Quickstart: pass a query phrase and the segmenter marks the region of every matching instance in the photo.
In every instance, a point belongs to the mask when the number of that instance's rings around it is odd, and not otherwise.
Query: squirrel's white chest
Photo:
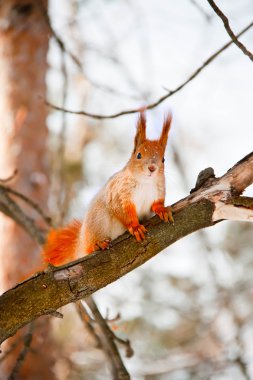
[[[149,218],[152,214],[151,207],[155,200],[156,202],[158,198],[158,191],[157,186],[154,182],[150,181],[146,181],[138,184],[137,185],[133,192],[133,196],[132,200],[135,205],[138,217],[141,220],[147,218]]]

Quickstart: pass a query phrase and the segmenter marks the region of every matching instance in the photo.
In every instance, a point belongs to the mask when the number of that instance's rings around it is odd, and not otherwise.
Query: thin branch
[[[16,202],[8,195],[6,190],[2,187],[0,187],[0,211],[10,217],[18,223],[21,227],[25,229],[28,234],[40,244],[43,244],[45,241],[45,235],[46,231],[39,229],[36,225],[35,221],[31,217],[27,216]]]
[[[224,51],[234,42],[230,41],[224,45],[207,59],[205,60],[203,64],[192,73],[186,80],[173,90],[169,91],[168,93],[161,97],[157,100],[155,102],[151,103],[144,108],[148,110],[156,107],[164,101],[178,92],[191,82],[195,78],[199,75],[202,70],[206,67]],[[46,100],[45,104],[52,108],[56,110],[61,111],[72,114],[85,116],[100,120],[103,119],[111,119],[119,117],[125,115],[140,112],[141,107],[128,110],[124,110],[114,114],[106,115],[96,114],[85,111],[75,111],[60,107],[53,104]],[[253,21],[236,35],[237,38],[247,32],[253,25]]]
[[[50,21],[47,11],[44,6],[42,2],[40,2],[40,7],[42,11],[44,18],[52,36],[55,40],[62,52],[69,56],[78,69],[92,86],[102,91],[113,94],[118,96],[118,95],[130,98],[135,99],[135,100],[140,98],[140,96],[128,94],[121,91],[117,89],[115,89],[107,85],[100,84],[93,80],[89,78],[87,78],[87,73],[84,72],[84,69],[82,64],[76,54],[75,54],[67,48],[65,43],[54,29]],[[86,50],[89,47],[85,46]],[[118,63],[119,65],[119,62],[115,62]]]
[[[97,334],[94,327],[94,323],[98,323],[95,318],[93,319],[91,318],[84,305],[82,301],[77,301],[76,304],[75,304],[79,315],[85,327],[96,342],[97,347],[102,348],[103,348],[99,334]],[[104,322],[107,326],[110,331],[110,335],[108,335],[108,337],[123,346],[125,350],[125,354],[128,359],[134,355],[134,351],[131,345],[130,340],[126,339],[126,340],[123,339],[118,337],[114,332],[110,326],[110,323],[117,321],[120,317],[120,316],[119,312],[114,318],[110,319],[106,316],[104,319],[101,314],[101,316],[104,320]],[[94,299],[93,302],[95,302]]]
[[[97,306],[92,297],[87,297],[85,301],[91,311],[97,326],[100,332],[99,337],[101,344],[110,364],[112,376],[112,380],[130,380],[130,377],[124,365],[116,345],[114,341],[114,336],[111,330],[102,316]]]
[[[131,343],[129,339],[126,339],[126,340],[119,337],[110,329],[112,334],[113,334],[114,340],[122,346],[123,346],[125,350],[125,354],[128,359],[134,355],[134,351],[131,345]]]
[[[102,345],[99,337],[97,333],[96,333],[90,316],[81,300],[75,303],[76,309],[85,328],[88,332],[89,334],[95,342],[96,347],[98,348],[102,348]]]
[[[115,54],[117,45],[122,43],[122,39],[124,39],[124,36],[122,34],[119,39],[119,35],[116,36],[111,27],[111,24],[106,21],[106,18],[102,18],[103,23],[100,23],[100,27],[102,31],[107,37],[110,42],[109,47],[110,45],[109,51],[104,52],[97,48],[93,46],[88,46],[86,43],[85,47],[86,51],[88,49],[92,50],[98,54],[105,59],[109,59],[113,64],[117,66],[124,76],[128,85],[130,85],[134,90],[138,90],[138,92],[141,96],[142,100],[147,98],[147,94],[139,88],[138,84],[137,84],[136,80],[129,69],[129,66],[126,65],[124,60],[122,60]],[[89,9],[90,13],[90,19],[98,19],[101,13],[99,10],[92,8],[94,9]],[[139,21],[139,17],[142,15],[138,15],[140,16],[136,18],[138,26]],[[126,35],[129,36],[129,28]],[[136,14],[136,8],[134,13]]]
[[[30,348],[32,341],[34,325],[33,323],[30,323],[28,332],[25,335],[23,339],[23,342],[24,346],[18,357],[16,361],[13,369],[11,373],[8,378],[8,380],[16,380],[17,376],[24,361],[27,355],[30,350]]]
[[[225,28],[228,34],[231,38],[232,40],[245,55],[249,57],[252,62],[253,60],[253,54],[247,49],[245,45],[241,43],[238,39],[239,35],[236,36],[232,30],[230,26],[228,18],[225,15],[221,10],[216,4],[213,0],[207,0],[210,5],[213,9],[216,14],[220,17],[223,22]]]
[[[84,69],[81,62],[77,56],[76,54],[75,54],[67,48],[65,43],[54,29],[52,26],[48,13],[44,6],[42,2],[40,0],[40,7],[42,11],[43,15],[51,34],[55,40],[62,52],[69,56],[78,69],[84,76],[92,86],[102,91],[114,94],[118,96],[118,95],[134,99],[139,99],[140,97],[136,95],[130,95],[121,91],[117,89],[117,90],[107,85],[97,83],[93,80],[89,78],[87,78],[87,73],[84,72]],[[115,58],[114,62],[120,65],[120,61],[119,63]],[[90,47],[85,46],[86,49]]]
[[[247,198],[247,205],[239,206],[233,205],[233,197],[238,195],[248,186],[253,183],[253,152],[251,152],[220,178],[210,178],[197,190],[173,206],[175,225],[162,222],[158,217],[153,217],[145,223],[148,233],[144,241],[139,244],[128,232],[114,240],[112,249],[105,252],[96,252],[66,265],[41,272],[14,287],[3,294],[0,298],[0,343],[12,335],[21,327],[38,317],[52,312],[62,306],[89,296],[98,290],[140,266],[160,252],[180,239],[200,229],[212,226],[219,221],[214,217],[217,207],[220,208],[220,204],[231,207],[235,213],[239,210],[247,211],[247,220],[253,222],[253,198]],[[15,304],[15,313],[12,311]]]
[[[55,31],[52,26],[49,18],[47,10],[44,5],[42,1],[41,0],[37,3],[40,8],[43,15],[45,21],[50,31],[51,35],[52,35],[62,51],[68,55],[69,55],[72,60],[76,65],[79,69],[79,70],[83,71],[82,65],[77,56],[72,53],[69,49],[67,49],[63,41]]]
[[[50,227],[52,225],[52,221],[50,217],[46,215],[39,205],[31,199],[27,197],[23,194],[9,187],[0,185],[0,189],[7,192],[8,193],[12,194],[17,197],[21,199],[35,210],[43,219]]]
[[[115,380],[129,380],[130,377],[123,363],[117,347],[114,341],[115,340],[115,336],[112,332],[107,322],[103,317],[100,312],[95,302],[92,297],[90,297],[82,301],[78,301],[76,305],[78,312],[85,326],[92,337],[95,341],[97,346],[102,349],[110,365],[112,377]],[[92,319],[90,315],[87,311],[85,306],[84,306],[83,302],[86,303],[93,318]]]

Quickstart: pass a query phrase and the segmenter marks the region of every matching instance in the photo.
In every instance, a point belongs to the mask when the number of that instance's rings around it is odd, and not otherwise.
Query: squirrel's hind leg
[[[93,242],[89,242],[88,246],[87,243],[85,249],[86,254],[89,254],[95,251],[100,250],[104,250],[108,249],[112,247],[112,240],[111,238],[107,238],[103,240],[97,240]]]
[[[96,241],[94,246],[94,250],[95,250],[99,249],[104,250],[108,249],[112,247],[112,240],[109,238],[106,239],[101,241]]]

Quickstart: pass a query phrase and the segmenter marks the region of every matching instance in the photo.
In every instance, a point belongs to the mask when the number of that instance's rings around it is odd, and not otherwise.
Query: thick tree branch
[[[233,41],[230,41],[224,45],[207,59],[205,60],[203,64],[192,73],[186,80],[173,90],[170,91],[160,98],[154,102],[149,104],[144,108],[148,110],[156,107],[164,101],[178,92],[191,82],[206,67],[233,43]],[[90,117],[96,119],[111,119],[116,118],[123,115],[132,114],[140,112],[141,108],[136,108],[128,110],[124,110],[113,114],[107,115],[96,114],[84,111],[75,111],[60,107],[53,104],[48,101],[44,101],[48,106],[56,110],[72,114],[80,115]],[[253,22],[252,22],[242,30],[235,36],[237,38],[245,33],[253,26]]]
[[[21,327],[38,316],[51,313],[67,303],[73,302],[90,295],[99,289],[116,280],[145,262],[166,247],[182,237],[196,230],[213,224],[212,217],[214,206],[210,201],[204,200],[188,207],[175,215],[175,226],[163,223],[156,217],[149,220],[149,233],[145,241],[141,244],[137,242],[127,233],[116,240],[113,248],[106,252],[96,252],[70,264],[50,270],[46,272],[41,272],[3,294],[0,298],[0,342],[12,335]],[[15,312],[12,311],[15,304]]]
[[[73,302],[90,295],[99,289],[111,283],[144,263],[161,251],[183,237],[202,228],[213,225],[223,217],[219,213],[221,206],[230,207],[229,218],[232,214],[232,219],[253,221],[253,198],[247,198],[247,202],[239,202],[239,206],[233,203],[235,197],[238,205],[238,196],[248,186],[253,183],[253,151],[239,162],[223,176],[219,178],[209,177],[200,188],[173,206],[175,225],[164,223],[155,216],[147,222],[148,233],[146,239],[141,243],[136,242],[127,232],[114,241],[113,248],[106,252],[97,252],[64,266],[41,272],[3,294],[0,298],[0,343],[12,335],[21,327],[42,315],[49,314],[68,303]],[[236,218],[238,210],[243,211],[247,214],[243,219],[241,214]]]
[[[223,22],[225,28],[228,34],[231,38],[233,42],[234,43],[238,46],[241,51],[250,58],[251,61],[253,61],[253,54],[247,49],[245,45],[241,43],[238,39],[239,36],[238,35],[236,36],[232,30],[230,26],[228,18],[225,15],[221,10],[216,4],[213,0],[207,0],[210,5],[213,9],[216,14],[220,17]]]

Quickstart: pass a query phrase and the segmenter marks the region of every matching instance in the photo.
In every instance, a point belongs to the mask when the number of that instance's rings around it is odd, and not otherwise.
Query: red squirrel
[[[74,221],[62,229],[50,231],[47,242],[44,247],[43,253],[44,261],[56,266],[69,262],[99,249],[105,250],[110,247],[112,241],[127,230],[139,241],[144,240],[147,230],[139,221],[149,218],[154,212],[165,222],[173,222],[171,207],[164,207],[165,189],[164,162],[164,155],[172,118],[170,114],[165,118],[161,135],[158,140],[147,140],[146,135],[146,120],[144,112],[141,112],[138,120],[133,152],[126,166],[120,171],[113,175],[94,198],[90,205],[83,222]]]

